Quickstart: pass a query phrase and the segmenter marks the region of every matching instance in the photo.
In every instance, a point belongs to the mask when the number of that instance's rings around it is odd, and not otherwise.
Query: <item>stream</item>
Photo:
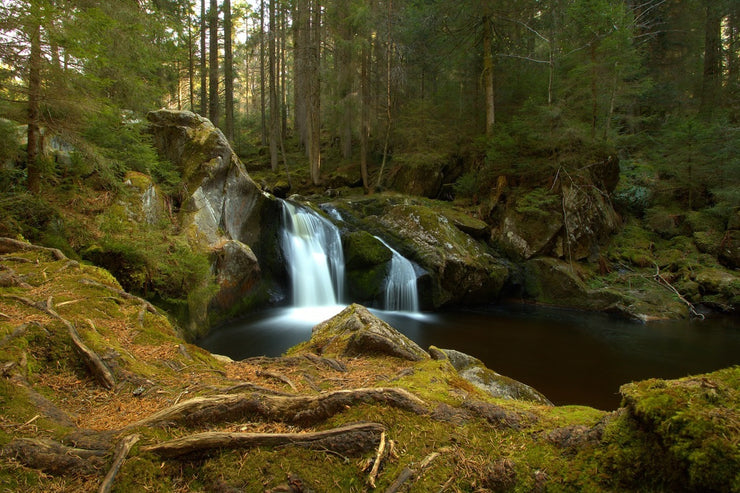
[[[373,310],[375,314],[426,349],[431,345],[462,351],[480,359],[491,369],[536,388],[557,405],[578,404],[605,410],[615,409],[620,405],[619,386],[630,381],[652,378],[675,378],[712,371],[740,363],[740,329],[737,318],[722,317],[699,321],[682,320],[642,324],[597,313],[511,304],[431,313],[410,313]],[[255,356],[279,356],[289,348],[310,338],[312,326],[340,311],[343,305],[311,308],[282,308],[265,311],[220,327],[197,344],[214,353],[223,354],[237,360]]]

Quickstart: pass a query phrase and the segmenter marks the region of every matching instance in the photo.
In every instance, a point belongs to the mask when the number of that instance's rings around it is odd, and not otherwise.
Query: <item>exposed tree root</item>
[[[136,434],[130,435],[121,440],[116,447],[116,449],[113,462],[99,489],[99,493],[109,493],[111,490],[117,474],[131,449],[139,440],[139,435]]]
[[[48,248],[23,242],[21,241],[5,237],[0,237],[0,254],[11,253],[19,251],[41,251],[49,253],[57,260],[64,260],[68,258],[57,248]]]
[[[80,279],[79,282],[85,285],[92,286],[107,290],[125,299],[135,301],[142,304],[146,309],[148,311],[152,313],[158,313],[156,308],[152,304],[140,297],[131,294],[123,290],[89,279]]]
[[[59,475],[94,474],[102,464],[102,457],[108,452],[99,450],[92,450],[69,447],[53,441],[44,439],[29,439],[24,438],[15,440],[3,448],[2,454],[7,457],[12,457],[28,467],[41,470],[50,474]]]
[[[324,450],[346,456],[357,456],[375,448],[379,442],[384,431],[383,425],[376,423],[360,423],[318,432],[304,433],[245,433],[211,432],[195,434],[154,445],[142,447],[143,451],[151,452],[163,458],[173,458],[192,455],[206,455],[224,449],[250,448],[263,446],[267,447],[296,446],[320,450]]]
[[[255,394],[217,395],[190,399],[160,411],[145,419],[132,424],[128,428],[143,426],[166,426],[175,425],[196,426],[252,417],[304,426],[310,426],[323,421],[357,403],[380,403],[418,413],[426,413],[423,401],[407,391],[399,388],[365,388],[352,390],[341,390],[313,396],[279,396]]]
[[[413,469],[409,467],[404,468],[396,479],[385,491],[385,493],[394,493],[400,490],[400,489],[406,481],[418,479],[424,471],[435,459],[441,455],[439,452],[432,452],[423,459],[416,468]]]
[[[284,375],[277,373],[259,370],[257,372],[257,376],[261,376],[270,378],[281,381],[286,384],[295,392],[297,392],[297,389],[295,385],[289,378]]]

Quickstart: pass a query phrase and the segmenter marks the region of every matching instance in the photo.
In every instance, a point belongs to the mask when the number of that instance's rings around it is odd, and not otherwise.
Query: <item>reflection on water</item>
[[[426,349],[430,345],[459,350],[479,358],[491,369],[534,387],[557,404],[584,404],[603,409],[615,409],[619,404],[618,388],[622,384],[651,377],[674,378],[710,371],[740,363],[740,329],[735,318],[721,318],[704,321],[672,321],[643,325],[599,314],[516,305],[434,313],[373,312]],[[290,347],[309,339],[313,325],[338,313],[344,306],[315,308],[287,308],[271,310],[219,328],[199,343],[204,349],[238,359],[261,355],[278,356]]]

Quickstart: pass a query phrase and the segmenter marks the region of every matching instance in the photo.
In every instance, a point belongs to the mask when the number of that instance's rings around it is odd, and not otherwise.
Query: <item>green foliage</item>
[[[548,189],[537,188],[530,191],[518,199],[516,203],[516,211],[522,214],[528,214],[538,216],[543,218],[548,217],[551,211],[559,209],[561,200],[559,196]]]

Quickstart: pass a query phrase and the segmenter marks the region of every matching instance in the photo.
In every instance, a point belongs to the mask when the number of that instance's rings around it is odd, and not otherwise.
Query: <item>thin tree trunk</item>
[[[231,4],[230,0],[223,0],[224,22],[224,68],[225,110],[225,135],[229,142],[234,143],[234,89],[233,85],[234,77],[233,61],[232,40],[232,27]]]
[[[286,46],[287,42],[286,38],[287,22],[288,13],[286,4],[281,4],[280,15],[280,44],[279,57],[281,70],[280,71],[280,97],[281,119],[281,146],[282,148],[284,139],[287,134],[287,79],[286,50]]]
[[[484,64],[483,71],[484,72],[486,119],[486,136],[492,136],[495,122],[494,82],[493,72],[494,68],[493,63],[492,40],[491,21],[489,16],[484,16],[482,21],[483,25],[483,60]]]
[[[360,140],[361,154],[360,161],[361,171],[364,193],[369,193],[370,187],[368,172],[368,159],[369,121],[370,99],[370,83],[369,76],[370,62],[369,43],[371,42],[368,38],[362,48],[361,59],[361,119]]]
[[[721,87],[722,65],[722,43],[721,39],[722,21],[721,6],[717,0],[706,0],[705,40],[703,74],[700,113],[707,119],[711,118],[718,101]]]
[[[30,42],[31,40],[28,80],[28,118],[27,141],[27,190],[35,195],[40,192],[41,179],[41,172],[39,160],[39,150],[41,137],[40,132],[41,69],[42,56],[41,49],[41,33],[40,8],[32,1],[31,10]]]
[[[309,64],[308,34],[310,26],[309,0],[296,0],[294,8],[294,126],[299,138],[300,142],[305,148],[308,156],[308,137],[307,108],[309,89],[308,84],[307,68]]]
[[[392,1],[388,0],[387,21],[386,57],[386,130],[385,134],[383,156],[376,186],[379,190],[381,188],[384,169],[387,162],[389,147],[390,130],[392,122],[391,101],[391,66],[392,44],[391,27],[392,29]]]
[[[263,146],[267,144],[266,105],[266,94],[265,71],[265,44],[264,40],[265,36],[265,11],[264,0],[260,0],[260,44],[259,48],[260,54],[260,92],[261,114],[261,143]]]
[[[308,107],[309,133],[309,156],[311,180],[314,185],[320,185],[320,179],[321,158],[320,147],[320,83],[321,9],[319,0],[312,0],[312,17],[311,28],[309,32],[310,66],[308,73],[310,83]]]
[[[208,116],[208,87],[206,53],[207,13],[206,14],[205,0],[201,0],[200,4],[201,8],[200,27],[200,110],[200,115],[204,117]]]
[[[195,80],[194,82],[195,74],[195,68],[193,36],[192,16],[189,10],[188,15],[188,71],[190,112],[191,111],[195,112]]]
[[[209,12],[209,106],[208,117],[215,126],[219,126],[219,73],[218,50],[218,4],[217,0],[211,0]]]
[[[270,106],[269,143],[271,167],[272,171],[277,171],[279,162],[278,157],[278,148],[279,130],[278,126],[279,120],[279,111],[277,95],[276,56],[276,42],[275,38],[276,34],[275,30],[276,26],[276,0],[271,0],[269,6],[269,24],[268,45],[269,67],[269,98]]]

